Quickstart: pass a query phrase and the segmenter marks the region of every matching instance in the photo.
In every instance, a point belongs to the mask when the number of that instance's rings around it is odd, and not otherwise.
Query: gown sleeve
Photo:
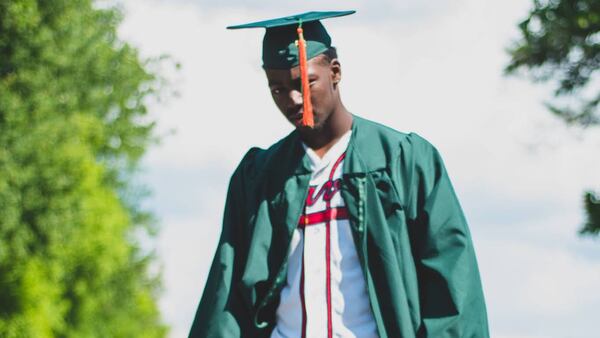
[[[248,188],[245,172],[252,158],[252,149],[244,158],[232,176],[229,185],[224,212],[221,236],[212,263],[204,290],[188,338],[237,337],[252,337],[254,334],[248,309],[241,296],[237,286],[243,269],[243,257],[246,243],[243,238],[248,215],[245,198]]]
[[[449,338],[484,338],[489,337],[487,318],[483,292],[473,245],[467,223],[439,153],[431,144],[413,133],[413,174],[411,194],[414,224],[415,261],[416,265],[421,309],[421,323],[417,336],[422,337]]]

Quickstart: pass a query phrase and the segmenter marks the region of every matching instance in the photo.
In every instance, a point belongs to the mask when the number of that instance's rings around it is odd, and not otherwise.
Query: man
[[[353,14],[353,12],[313,12],[229,28],[267,27],[263,43],[263,66],[275,104],[296,129],[267,150],[253,148],[245,156],[231,178],[225,210],[222,234],[201,301],[190,333],[190,337],[448,337],[488,338],[487,318],[478,269],[467,225],[439,154],[433,146],[416,134],[405,134],[352,115],[342,103],[340,96],[341,66],[328,34],[319,19]]]

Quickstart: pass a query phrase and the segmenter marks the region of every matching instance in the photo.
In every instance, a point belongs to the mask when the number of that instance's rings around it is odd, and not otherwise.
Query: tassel
[[[301,80],[303,100],[303,113],[302,122],[304,126],[314,127],[314,119],[312,105],[310,98],[310,90],[308,76],[307,63],[306,46],[306,42],[303,35],[302,23],[300,22],[297,32],[299,37],[298,42],[300,72],[301,74]]]

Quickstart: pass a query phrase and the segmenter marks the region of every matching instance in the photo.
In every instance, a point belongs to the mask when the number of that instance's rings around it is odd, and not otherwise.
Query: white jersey
[[[344,202],[339,191],[345,154],[352,131],[348,131],[321,159],[309,148],[304,146],[311,163],[312,175],[304,212],[293,234],[288,259],[287,282],[281,293],[281,299],[276,313],[277,321],[270,338],[323,337],[357,337],[364,338],[377,337],[376,324],[372,314],[362,269],[356,251]]]

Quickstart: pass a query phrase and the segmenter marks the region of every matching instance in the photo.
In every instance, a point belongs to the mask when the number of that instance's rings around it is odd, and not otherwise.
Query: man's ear
[[[341,65],[338,59],[336,58],[335,58],[330,61],[330,65],[331,77],[332,81],[336,86],[341,80],[342,74]]]

